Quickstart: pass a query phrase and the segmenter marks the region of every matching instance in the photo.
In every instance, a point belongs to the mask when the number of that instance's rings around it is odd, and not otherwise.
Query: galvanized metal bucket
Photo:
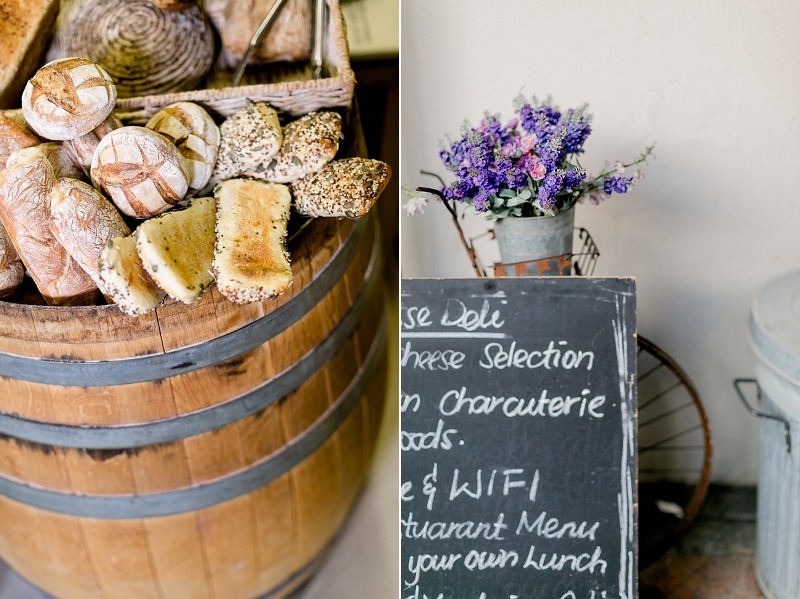
[[[574,224],[574,207],[557,214],[555,217],[533,217],[521,218],[509,217],[498,220],[495,225],[495,233],[498,243],[503,264],[517,263],[564,255],[572,253],[573,232]]]
[[[760,467],[759,472],[755,572],[761,590],[768,599],[797,599],[800,595],[800,271],[771,282],[758,293],[752,305],[750,325],[750,344],[757,358],[755,372],[762,402],[761,412],[756,414],[763,416],[760,434]]]

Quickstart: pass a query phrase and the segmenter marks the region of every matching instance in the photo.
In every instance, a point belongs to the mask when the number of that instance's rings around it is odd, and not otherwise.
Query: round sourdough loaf
[[[188,188],[188,170],[184,159],[174,144],[161,135],[143,127],[123,127],[107,134],[99,143],[93,157],[91,167],[91,177],[111,198],[114,203],[124,214],[141,219],[150,217],[165,211],[178,204],[186,195]]]
[[[208,113],[199,105],[188,102],[179,102],[161,110],[147,123],[146,127],[167,138],[176,146],[186,161],[189,179],[189,196],[193,196],[208,184],[217,159],[220,142],[220,131]]]
[[[54,61],[39,69],[26,85],[22,98],[22,108],[26,119],[38,134],[50,140],[70,140],[84,135],[97,127],[109,116],[116,102],[117,92],[111,77],[100,65],[83,58],[66,58]]]

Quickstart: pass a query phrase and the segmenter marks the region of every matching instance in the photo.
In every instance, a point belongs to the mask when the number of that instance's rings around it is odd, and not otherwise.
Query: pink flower
[[[546,172],[546,166],[541,162],[536,162],[530,169],[530,173],[533,180],[538,181],[542,180],[545,176]]]
[[[538,140],[537,136],[532,133],[521,137],[519,141],[520,147],[522,151],[526,153],[530,151],[535,147]]]
[[[505,145],[500,149],[500,154],[506,157],[511,157],[515,154],[516,150],[513,143],[509,143]]]

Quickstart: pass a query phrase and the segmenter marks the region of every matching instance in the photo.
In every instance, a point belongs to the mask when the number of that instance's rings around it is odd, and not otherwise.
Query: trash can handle
[[[785,428],[785,437],[787,452],[791,454],[791,429],[790,424],[786,419],[779,416],[765,413],[752,408],[745,397],[740,387],[741,384],[748,383],[756,384],[758,392],[759,402],[761,397],[761,390],[756,379],[750,378],[738,378],[734,380],[734,386],[742,402],[748,411],[754,416],[767,419],[775,420],[783,423]]]

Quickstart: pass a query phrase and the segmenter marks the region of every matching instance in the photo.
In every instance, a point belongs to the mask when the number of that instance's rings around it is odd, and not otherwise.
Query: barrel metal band
[[[358,220],[334,255],[317,275],[301,290],[283,305],[257,320],[235,331],[196,345],[164,353],[112,360],[95,361],[59,360],[21,356],[0,352],[0,376],[38,383],[83,387],[113,386],[154,381],[194,371],[236,357],[253,349],[292,326],[329,293],[347,270],[358,250],[370,219],[369,216]]]
[[[299,360],[270,380],[240,396],[214,406],[168,419],[133,425],[104,427],[85,427],[45,423],[0,413],[0,433],[19,439],[46,445],[87,449],[112,449],[137,447],[172,442],[218,429],[249,416],[271,405],[296,389],[332,358],[355,330],[375,292],[381,287],[379,236],[376,241],[361,290],[350,308],[326,337]]]
[[[0,495],[24,504],[49,511],[73,516],[100,519],[125,520],[169,516],[203,509],[242,496],[267,484],[287,473],[320,448],[340,427],[360,403],[385,356],[388,321],[384,310],[380,326],[367,357],[358,374],[343,393],[311,427],[290,441],[278,452],[245,470],[223,479],[193,487],[168,492],[140,495],[112,496],[97,496],[75,495],[28,486],[0,477]]]

